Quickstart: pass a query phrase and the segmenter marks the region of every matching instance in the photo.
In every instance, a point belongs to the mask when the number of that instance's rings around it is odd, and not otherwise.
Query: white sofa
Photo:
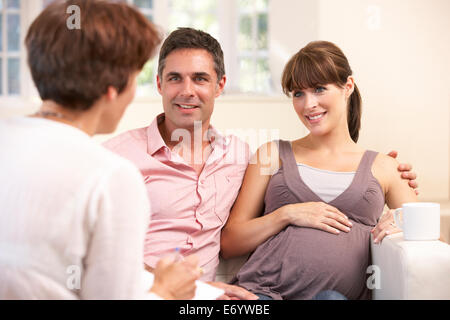
[[[373,299],[377,300],[396,299],[405,299],[409,300],[422,299],[440,299],[450,300],[450,245],[441,241],[404,241],[402,233],[389,236],[383,240],[380,245],[372,244],[371,248],[372,252],[372,263],[379,267],[381,284],[380,289],[373,289]]]
[[[371,244],[372,263],[375,267],[368,274],[368,278],[372,278],[373,292],[373,299],[377,300],[392,299],[400,300],[407,299],[450,299],[450,245],[441,241],[404,241],[402,233],[387,236],[380,244]],[[216,280],[228,282],[236,273],[248,257],[239,257],[227,260],[221,260],[217,274]],[[371,277],[380,277],[376,279]]]

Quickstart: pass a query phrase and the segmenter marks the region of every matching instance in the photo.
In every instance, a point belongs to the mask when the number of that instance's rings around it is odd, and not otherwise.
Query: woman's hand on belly
[[[305,203],[289,204],[284,208],[289,220],[290,224],[302,227],[309,227],[325,231],[334,234],[339,234],[340,231],[349,232],[352,225],[347,216],[338,210],[338,209],[323,202],[307,202]]]

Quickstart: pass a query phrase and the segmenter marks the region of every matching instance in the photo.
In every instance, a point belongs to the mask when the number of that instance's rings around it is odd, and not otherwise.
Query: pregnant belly
[[[370,231],[361,227],[355,223],[350,232],[341,232],[338,236],[318,229],[306,228],[290,227],[283,236],[286,243],[286,256],[296,260],[299,265],[309,269],[316,269],[317,271],[311,271],[312,276],[315,272],[319,277],[322,273],[333,274],[340,278],[352,277],[356,273],[361,272],[363,268],[367,268],[369,253],[369,239]]]
[[[269,239],[256,250],[248,262],[249,266],[258,274],[257,282],[269,284],[270,289],[280,293],[284,299],[309,299],[322,290],[337,290],[350,299],[358,299],[365,291],[366,271],[369,261],[369,251],[370,227],[354,223],[351,231],[347,233],[343,232],[337,235],[316,229],[290,226],[275,236]],[[278,271],[274,277],[274,270]]]

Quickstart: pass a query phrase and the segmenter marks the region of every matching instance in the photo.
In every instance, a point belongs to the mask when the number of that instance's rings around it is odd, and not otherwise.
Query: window
[[[168,34],[181,26],[186,27],[190,27],[203,30],[209,33],[218,39],[219,31],[219,25],[217,17],[217,0],[197,0],[193,1],[185,0],[153,1],[142,1],[130,0],[129,3],[133,3],[140,8],[144,15],[149,8],[156,13],[155,17],[150,19],[157,24],[163,26],[163,30]],[[137,92],[137,96],[148,96],[156,93],[155,83],[157,68],[157,59],[153,59],[145,65],[143,70],[138,79],[139,86]]]
[[[140,8],[141,11],[148,19],[152,21],[153,19],[153,0],[133,0],[129,2]]]
[[[186,26],[206,31],[218,39],[222,46],[225,56],[225,65],[228,78],[225,94],[230,94],[242,92],[249,93],[261,93],[266,94],[272,92],[271,83],[271,75],[268,62],[269,52],[268,0],[124,0],[109,0],[113,1],[125,1],[138,7],[147,18],[161,27],[167,34],[179,27]],[[43,8],[55,1],[62,0],[0,0],[0,98],[25,99],[34,98],[37,94],[26,64],[26,55],[23,44],[26,29]],[[139,85],[137,95],[142,97],[156,95],[156,81],[157,59],[152,59],[144,68],[138,79]],[[12,103],[3,99],[0,105]]]
[[[20,71],[21,69],[21,16],[21,0],[0,0],[0,7],[1,12],[0,19],[0,50],[1,54],[0,59],[0,95],[5,96],[9,96],[20,95],[21,91]]]
[[[239,0],[238,11],[238,29],[237,38],[239,69],[239,87],[241,92],[252,92],[263,93],[271,91],[271,76],[268,62],[269,58],[268,47],[268,0]]]
[[[158,25],[164,26],[167,34],[182,26],[204,30],[220,41],[225,56],[225,65],[228,77],[225,93],[235,93],[239,92],[265,94],[272,92],[271,72],[269,68],[268,15],[268,0],[230,0],[226,1],[212,0],[173,0],[157,1],[133,1],[144,13],[145,9],[140,2],[150,2],[155,5],[155,19],[151,19]],[[149,64],[145,66],[139,82],[138,96],[147,95],[153,90],[157,62],[154,58]]]
[[[136,95],[139,96],[147,96],[155,92],[155,82],[157,63],[155,59],[151,59],[144,67],[138,78],[138,87]],[[133,4],[140,9],[140,10],[150,21],[154,22],[154,5],[153,0],[128,0],[128,4]]]
[[[219,38],[218,5],[216,0],[198,0],[194,1],[178,0],[171,0],[169,6],[170,13],[169,18],[169,32],[176,30],[179,26],[190,27],[206,31],[207,32],[217,39]]]

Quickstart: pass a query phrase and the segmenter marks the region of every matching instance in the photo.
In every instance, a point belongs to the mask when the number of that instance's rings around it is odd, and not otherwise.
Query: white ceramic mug
[[[438,240],[440,236],[440,204],[436,203],[422,202],[412,202],[410,203],[404,203],[401,208],[396,209],[394,213],[394,220],[397,227],[403,230],[403,236],[405,240]],[[402,211],[402,219],[398,216]]]

